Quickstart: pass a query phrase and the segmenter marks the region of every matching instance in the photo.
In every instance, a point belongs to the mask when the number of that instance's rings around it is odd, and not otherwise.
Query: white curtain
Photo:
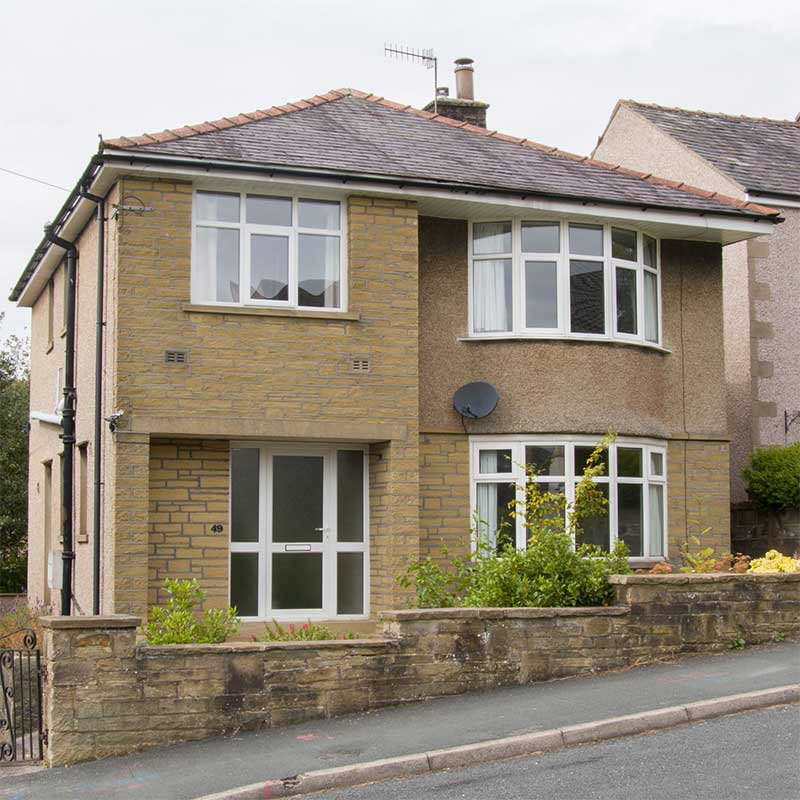
[[[325,243],[324,270],[324,307],[329,308],[335,308],[339,306],[339,269],[340,241],[339,237],[329,236],[325,236]]]
[[[647,341],[654,342],[658,342],[658,304],[657,275],[645,269],[644,276],[645,300],[645,337]]]
[[[511,330],[511,259],[498,259],[496,260],[478,260],[474,262],[473,273],[474,319],[474,332],[502,332]]]
[[[477,488],[477,515],[478,519],[477,530],[477,537],[479,546],[493,553],[496,549],[496,541],[498,525],[498,484],[486,483],[478,483]]]

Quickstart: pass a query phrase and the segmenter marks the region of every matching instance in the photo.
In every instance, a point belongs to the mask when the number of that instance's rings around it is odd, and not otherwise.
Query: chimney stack
[[[455,60],[456,97],[449,97],[449,90],[445,87],[437,87],[435,105],[438,114],[444,116],[486,128],[486,112],[489,107],[487,103],[474,100],[474,61],[470,58],[460,58]],[[427,111],[434,111],[434,101],[430,101],[423,109]]]

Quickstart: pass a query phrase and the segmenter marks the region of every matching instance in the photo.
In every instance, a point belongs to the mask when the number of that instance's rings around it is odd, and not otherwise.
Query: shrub
[[[757,506],[766,510],[781,511],[787,508],[800,507],[800,442],[788,446],[757,449],[752,455],[750,463],[743,473],[750,494]]]
[[[791,557],[782,555],[778,550],[769,550],[763,558],[753,559],[749,567],[748,572],[755,573],[796,573],[800,572],[800,559],[795,559]]]
[[[273,621],[272,629],[267,623],[262,634],[258,637],[252,636],[253,640],[264,642],[291,641],[313,641],[334,640],[338,638],[347,639],[355,639],[355,634],[351,632],[338,636],[325,626],[309,622],[303,624],[299,627],[289,623],[285,629],[277,621]]]
[[[611,574],[629,573],[627,546],[619,540],[610,553],[594,545],[573,543],[581,537],[583,521],[607,511],[607,501],[593,480],[605,470],[601,457],[612,437],[606,437],[589,459],[582,479],[576,487],[575,502],[569,508],[563,493],[541,492],[535,482],[528,480],[523,488],[524,501],[510,503],[510,517],[515,518],[521,514],[528,534],[527,548],[518,551],[504,530],[497,531],[498,547],[492,542],[478,541],[474,558],[456,557],[439,561],[429,558],[412,562],[397,581],[406,588],[413,587],[418,607],[563,607],[608,605],[614,593],[606,578]]]
[[[240,624],[235,608],[229,606],[225,609],[205,609],[201,620],[196,617],[194,607],[204,601],[205,596],[196,579],[186,580],[178,580],[166,579],[164,585],[169,597],[166,607],[155,607],[151,609],[149,621],[143,628],[149,645],[217,643],[224,642],[229,636],[235,634]]]

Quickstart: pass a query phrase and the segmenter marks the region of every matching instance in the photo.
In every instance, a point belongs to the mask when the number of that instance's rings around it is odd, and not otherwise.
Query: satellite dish
[[[456,391],[453,400],[453,405],[456,411],[463,417],[471,419],[479,419],[490,415],[495,409],[499,399],[498,391],[493,385],[486,382],[472,382],[463,386]]]

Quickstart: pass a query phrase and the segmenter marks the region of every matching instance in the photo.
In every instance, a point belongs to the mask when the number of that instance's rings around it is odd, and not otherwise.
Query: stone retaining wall
[[[565,609],[429,609],[385,612],[383,638],[326,642],[242,643],[153,647],[136,643],[139,617],[43,617],[45,675],[44,698],[48,764],[55,766],[246,729],[275,726],[444,695],[617,668],[689,652],[725,650],[741,635],[749,644],[800,635],[800,574],[796,575],[717,575],[613,576],[618,604],[612,607]]]

